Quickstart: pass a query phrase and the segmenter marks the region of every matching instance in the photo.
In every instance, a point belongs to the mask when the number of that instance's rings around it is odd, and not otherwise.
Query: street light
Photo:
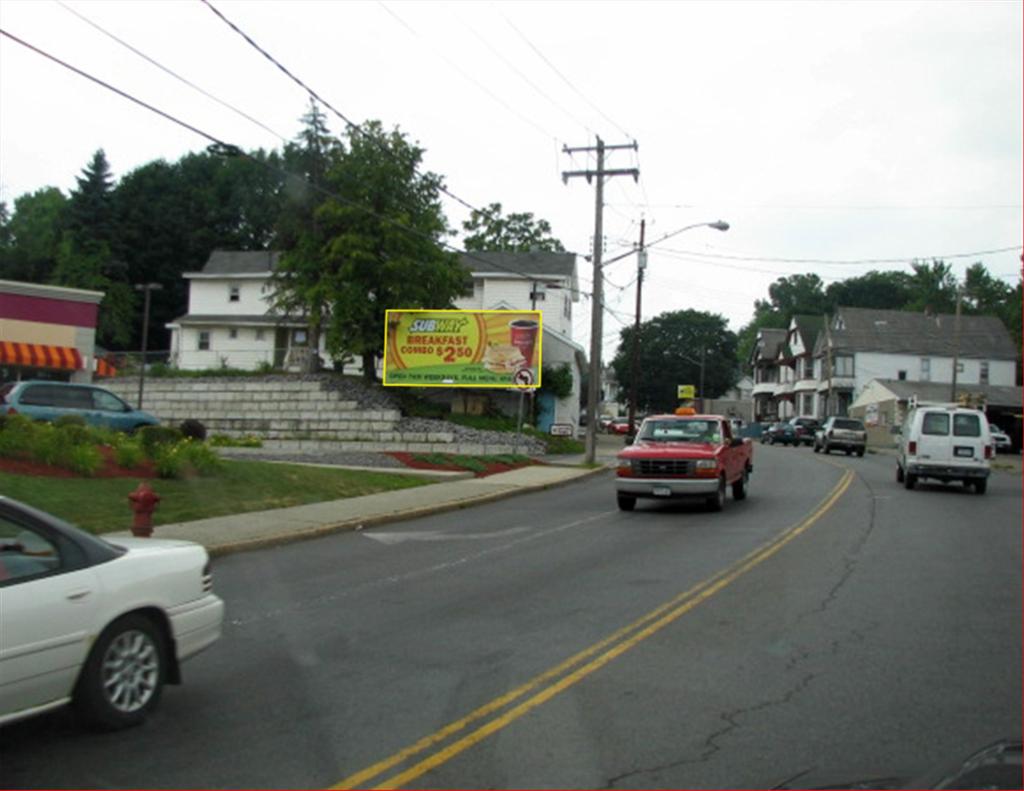
[[[138,409],[142,410],[146,359],[146,355],[148,343],[148,331],[150,308],[150,299],[151,291],[162,289],[162,284],[150,282],[143,284],[134,284],[135,290],[144,292],[144,310],[142,332],[142,349],[139,379],[138,398]]]
[[[642,220],[640,242],[637,249],[638,257],[638,268],[636,306],[631,367],[631,388],[628,417],[629,421],[628,432],[631,435],[635,434],[635,416],[639,375],[638,374],[639,340],[641,316],[641,292],[647,257],[644,240],[645,221]],[[646,247],[650,247],[676,235],[695,228],[707,227],[723,232],[729,230],[729,224],[722,220],[692,224],[664,235]],[[705,351],[702,347],[700,365],[700,400],[703,409],[704,383],[704,361]],[[632,253],[628,253],[608,262],[618,260]],[[686,355],[679,354],[686,360]]]

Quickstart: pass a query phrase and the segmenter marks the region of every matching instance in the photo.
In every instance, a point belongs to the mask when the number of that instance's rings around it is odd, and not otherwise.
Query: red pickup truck
[[[752,471],[752,445],[750,440],[734,437],[729,419],[723,416],[690,414],[686,415],[654,415],[644,420],[633,443],[618,454],[616,485],[618,508],[629,512],[635,507],[637,498],[665,499],[691,497],[704,498],[712,510],[719,511],[724,507],[728,486],[732,487],[733,499],[740,500],[746,497],[749,476]]]

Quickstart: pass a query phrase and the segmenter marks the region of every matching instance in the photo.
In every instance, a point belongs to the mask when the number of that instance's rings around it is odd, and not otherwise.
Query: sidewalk
[[[154,538],[187,540],[201,544],[214,556],[306,539],[346,530],[354,530],[464,508],[521,494],[552,488],[606,471],[605,465],[593,469],[566,466],[538,465],[480,478],[449,480],[427,486],[286,508],[156,526],[153,534]],[[110,539],[131,536],[128,532],[105,534]]]

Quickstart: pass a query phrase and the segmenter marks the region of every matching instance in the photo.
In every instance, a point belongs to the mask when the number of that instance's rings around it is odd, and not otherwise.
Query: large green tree
[[[640,324],[638,363],[637,409],[641,411],[671,411],[678,405],[677,384],[700,384],[702,349],[704,362],[704,398],[716,398],[735,384],[738,373],[736,363],[737,336],[728,329],[726,319],[719,315],[693,310],[683,310],[664,313]],[[618,350],[611,364],[621,388],[620,395],[628,399],[631,390],[634,326],[621,330]]]
[[[481,210],[473,209],[470,218],[462,224],[465,235],[463,245],[467,251],[494,251],[527,252],[534,251],[565,252],[562,242],[552,236],[550,223],[543,219],[535,219],[532,213],[514,213],[503,215],[502,204],[493,203]]]
[[[936,259],[928,263],[916,260],[911,263],[912,273],[910,277],[910,297],[903,309],[916,312],[929,311],[936,313],[951,313],[955,311],[957,295],[957,282],[950,265]]]
[[[911,300],[911,277],[908,273],[900,271],[871,271],[866,274],[831,283],[825,290],[829,311],[838,306],[900,310]]]
[[[385,310],[397,308],[447,308],[464,287],[466,275],[456,255],[443,249],[443,241],[450,233],[440,202],[441,176],[419,170],[424,152],[397,129],[386,131],[378,121],[367,122],[349,134],[347,146],[340,147],[323,174],[328,195],[313,210],[315,225],[298,228],[274,282],[279,304],[304,306],[307,316],[322,310],[327,352],[336,359],[355,354],[362,359],[365,377],[375,379],[376,362],[383,350]]]
[[[68,199],[56,187],[47,187],[32,193],[26,193],[15,199],[13,212],[5,227],[8,239],[6,252],[0,262],[0,278],[29,282],[45,282],[51,279],[56,263],[58,249],[60,242],[62,217]]]

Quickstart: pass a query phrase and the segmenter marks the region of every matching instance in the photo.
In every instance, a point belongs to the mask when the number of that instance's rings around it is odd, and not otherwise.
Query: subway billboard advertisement
[[[540,384],[542,332],[541,311],[485,310],[387,310],[386,317],[383,385],[388,386],[537,388]]]

